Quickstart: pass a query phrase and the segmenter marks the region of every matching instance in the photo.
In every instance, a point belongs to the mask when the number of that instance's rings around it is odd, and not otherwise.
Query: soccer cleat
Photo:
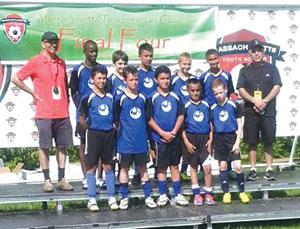
[[[214,205],[215,203],[213,196],[209,194],[206,194],[205,197],[205,204],[208,205]]]
[[[223,197],[223,203],[226,204],[230,204],[231,202],[231,194],[228,192],[224,194]]]
[[[245,192],[240,192],[242,193],[239,193],[240,202],[244,204],[251,202],[250,201],[249,197],[248,196]]]
[[[154,201],[152,197],[149,197],[145,199],[145,204],[148,208],[153,209],[157,207],[157,205]]]
[[[123,198],[125,199],[121,199],[119,207],[121,210],[127,210],[128,208],[128,198]]]
[[[118,205],[115,197],[109,197],[108,200],[108,204],[111,210],[118,210],[119,209],[119,205]]]
[[[268,181],[276,181],[276,176],[275,178],[274,174],[272,170],[267,170],[265,173],[264,178]]]
[[[85,177],[82,182],[82,189],[87,189],[87,181]]]
[[[184,173],[180,173],[180,177],[182,181],[189,181],[190,180],[190,176],[188,176],[188,175],[185,171]]]
[[[91,200],[90,198],[87,205],[88,211],[94,212],[99,211],[99,207],[98,206],[95,198],[92,198]]]
[[[132,182],[131,180],[131,185],[140,185],[141,183],[141,178],[139,172],[137,175],[136,173],[133,177]]]
[[[200,194],[196,194],[198,195],[195,195],[194,200],[194,205],[198,206],[202,206],[204,201],[202,196]]]
[[[45,192],[53,192],[54,190],[52,183],[51,185],[51,181],[52,180],[48,179],[44,181],[43,190]]]
[[[250,171],[246,178],[247,181],[256,181],[258,177],[257,174],[258,173],[254,170],[250,170]]]
[[[168,198],[166,195],[167,194],[162,194],[162,196],[161,194],[157,200],[157,206],[162,207],[166,206],[169,199]]]
[[[190,203],[189,202],[183,195],[179,194],[178,193],[178,197],[177,195],[174,199],[175,204],[182,206],[186,206]]]
[[[57,190],[68,191],[73,191],[74,189],[72,185],[70,185],[68,181],[64,178],[62,178],[62,180],[58,182],[56,188]]]

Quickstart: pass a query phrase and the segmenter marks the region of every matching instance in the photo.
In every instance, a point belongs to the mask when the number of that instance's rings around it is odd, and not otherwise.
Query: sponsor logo
[[[119,85],[116,90],[117,95],[121,93],[125,90],[125,86],[121,85]]]
[[[275,12],[273,11],[268,11],[267,13],[269,17],[270,20],[273,20],[275,16]]]
[[[12,127],[14,126],[17,119],[13,117],[9,117],[6,121],[7,121],[9,126]]]
[[[295,95],[291,95],[289,98],[289,99],[291,103],[295,103],[295,102],[297,98],[297,96]]]
[[[288,45],[291,49],[292,48],[295,42],[296,41],[291,38],[287,40]]]
[[[200,111],[195,111],[193,114],[193,119],[197,122],[202,122],[204,118],[204,114]]]
[[[107,116],[109,113],[109,109],[107,105],[105,104],[101,104],[98,109],[99,114],[102,116]]]
[[[33,141],[37,141],[39,137],[38,132],[37,131],[33,131],[31,134]]]
[[[13,95],[18,96],[20,92],[20,88],[16,86],[12,87],[11,89],[13,93]]]
[[[32,101],[29,105],[33,111],[36,111],[36,106]]]
[[[145,77],[143,83],[144,81],[144,86],[147,88],[152,88],[154,84],[153,80],[151,78],[147,77]]]
[[[94,84],[92,79],[89,79],[88,84],[89,88],[92,90],[93,90]]]
[[[226,110],[222,110],[219,114],[219,117],[220,121],[224,122],[228,119],[229,115],[227,111]]]
[[[233,11],[231,10],[227,12],[228,18],[231,20],[233,20],[235,16],[236,13]]]
[[[288,76],[290,73],[292,69],[291,68],[287,66],[287,67],[284,68],[283,70],[284,70],[286,75]]]
[[[11,102],[7,102],[5,105],[7,109],[9,112],[13,111],[13,110],[15,106],[15,104]]]
[[[290,111],[290,112],[293,118],[294,117],[297,115],[298,111],[296,108],[292,108]]]
[[[184,96],[188,96],[189,94],[187,89],[187,85],[183,85],[180,90],[181,92]]]
[[[296,90],[299,89],[300,85],[300,82],[299,81],[295,81],[294,80],[293,85]]]
[[[289,126],[292,131],[296,129],[297,124],[295,122],[291,122],[290,124],[289,122]]]
[[[130,110],[129,114],[130,112],[130,117],[134,119],[139,119],[141,116],[141,112],[140,108],[136,107],[134,107]]]
[[[289,18],[292,20],[295,18],[296,14],[293,10],[290,10],[288,13]]]
[[[164,112],[170,112],[172,107],[170,102],[166,100],[161,103],[161,107]]]
[[[6,134],[8,141],[10,142],[14,141],[16,134],[14,132],[10,132]]]

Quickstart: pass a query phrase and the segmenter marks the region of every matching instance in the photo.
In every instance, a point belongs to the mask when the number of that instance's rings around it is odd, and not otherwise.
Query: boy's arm
[[[180,130],[184,122],[185,107],[183,103],[179,100],[178,104],[177,119],[177,120],[173,129],[171,132],[172,134],[176,136],[176,135]]]
[[[211,130],[209,134],[209,138],[205,146],[206,146],[209,153],[211,154],[212,152],[213,135],[213,127],[212,122],[210,122],[210,126]]]
[[[87,128],[87,124],[85,120],[88,113],[88,98],[90,97],[84,97],[80,105],[79,109],[80,113],[79,122],[82,128],[83,132],[84,133],[85,133]]]
[[[120,118],[121,108],[120,103],[120,99],[121,98],[117,97],[114,103],[113,111],[114,117],[113,117],[114,119],[115,127],[118,127],[119,122]]]
[[[184,130],[183,129],[182,135],[183,141],[187,149],[190,154],[194,154],[195,152],[196,147],[192,144],[190,142],[187,137],[186,131]]]
[[[73,70],[71,74],[71,76],[69,86],[71,90],[71,94],[72,100],[76,108],[78,108],[79,104],[77,104],[76,96],[78,89],[79,83],[78,72]]]

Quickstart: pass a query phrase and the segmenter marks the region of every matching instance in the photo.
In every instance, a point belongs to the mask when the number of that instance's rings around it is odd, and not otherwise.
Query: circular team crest
[[[125,87],[123,85],[119,85],[116,90],[117,95],[118,95],[124,91]]]
[[[133,107],[130,111],[130,116],[134,119],[139,119],[141,116],[141,112],[140,108],[136,107]]]
[[[219,114],[219,117],[220,121],[225,122],[228,118],[229,116],[227,111],[226,110],[222,110]]]
[[[103,116],[107,116],[109,113],[109,109],[107,105],[105,104],[101,104],[98,109],[100,115]]]
[[[92,90],[93,90],[94,84],[92,79],[89,79],[88,84],[89,88]]]
[[[180,90],[181,90],[181,92],[184,96],[188,96],[189,94],[187,88],[187,86],[185,85],[183,85]]]
[[[193,114],[193,119],[197,122],[202,122],[204,118],[204,116],[202,112],[197,110],[197,112],[196,110]]]
[[[152,88],[154,84],[153,80],[151,78],[147,77],[145,77],[144,80],[144,86],[147,88]]]
[[[172,107],[170,102],[166,100],[161,103],[161,107],[164,112],[170,112]]]

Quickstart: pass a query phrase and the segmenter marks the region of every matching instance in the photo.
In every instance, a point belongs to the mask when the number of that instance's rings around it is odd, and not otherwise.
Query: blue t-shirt
[[[145,116],[146,108],[146,99],[140,92],[135,99],[128,97],[125,92],[123,92],[116,96],[115,109],[115,120],[119,123],[118,130],[117,152],[123,154],[127,154],[148,153],[147,133],[146,114]]]
[[[237,118],[241,118],[243,116],[242,112],[241,105],[230,99],[227,99],[223,106],[222,106],[217,103],[213,104],[211,107],[211,120],[214,128],[214,132],[217,133],[234,133],[237,129],[238,128],[237,123]]]
[[[186,104],[189,100],[189,95],[187,86],[187,82],[189,78],[197,78],[196,76],[190,75],[190,77],[185,80],[183,80],[179,75],[178,77],[178,73],[175,74],[171,76],[172,86],[172,90],[180,99],[183,104]]]
[[[109,131],[113,129],[113,117],[114,119],[113,110],[113,97],[110,93],[106,93],[105,96],[101,97],[95,93],[93,92],[89,95],[87,95],[83,97],[80,105],[79,111],[80,109],[80,114],[85,116],[88,127],[90,129],[94,130]]]
[[[122,93],[127,86],[125,82],[121,80],[118,76],[113,73],[108,77],[108,82],[106,83],[110,86],[107,87],[109,87],[114,98],[121,93]]]
[[[185,128],[186,132],[194,134],[207,134],[211,131],[210,124],[210,108],[207,102],[203,100],[196,104],[194,102],[188,101],[185,105]]]
[[[227,96],[229,97],[231,93],[234,93],[234,89],[232,81],[232,77],[230,73],[226,71],[222,70],[220,74],[217,76],[212,75],[210,71],[211,70],[209,70],[205,72],[200,76],[199,80],[202,86],[205,99],[206,99],[209,104],[210,105],[211,105],[217,102],[216,98],[214,96],[211,87],[213,81],[217,79],[219,79],[223,81],[227,87]]]
[[[152,67],[150,67],[149,71],[145,72],[143,69],[139,68],[138,69],[138,88],[139,92],[140,92],[148,98],[152,93],[156,91],[157,87],[157,83],[155,81],[154,71]]]
[[[158,91],[149,98],[148,103],[147,113],[147,117],[148,121],[152,117],[156,124],[163,130],[168,132],[172,131],[175,126],[177,119],[179,115],[184,115],[184,106],[183,104],[178,97],[174,92],[171,92],[166,96],[161,95]],[[152,130],[151,131],[151,137],[154,141],[159,143],[162,144],[162,139],[160,135],[156,132]]]

